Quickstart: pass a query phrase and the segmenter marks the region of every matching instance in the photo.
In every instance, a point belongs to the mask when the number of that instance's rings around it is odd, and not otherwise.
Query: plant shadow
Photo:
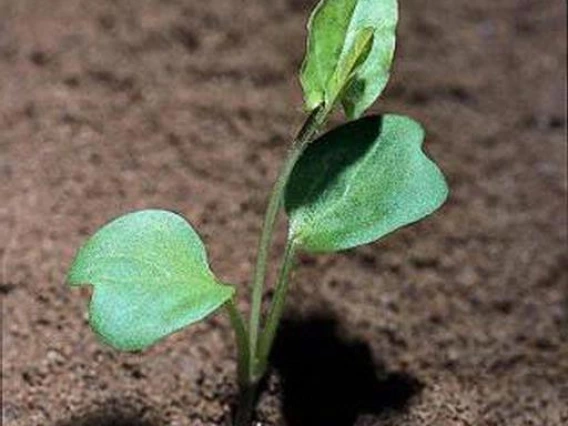
[[[407,374],[387,372],[383,365],[373,362],[368,344],[362,341],[347,341],[340,335],[337,320],[328,316],[318,316],[305,319],[284,319],[281,325],[272,355],[272,365],[281,377],[283,390],[283,409],[285,420],[289,426],[353,426],[359,416],[363,414],[378,415],[385,412],[394,412],[404,410],[410,398],[419,393],[423,386],[417,379]]]
[[[106,401],[94,411],[79,413],[64,421],[59,422],[54,426],[164,426],[163,422],[152,419],[152,420],[147,419],[147,413],[148,409],[144,407],[136,407],[127,401],[113,400]]]

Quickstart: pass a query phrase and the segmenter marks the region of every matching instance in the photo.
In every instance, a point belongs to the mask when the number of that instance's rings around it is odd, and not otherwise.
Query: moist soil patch
[[[222,279],[235,283],[242,295],[241,308],[247,309],[246,292],[267,195],[294,130],[302,123],[301,94],[296,74],[304,53],[305,25],[313,0],[234,0],[48,1],[0,1],[0,221],[2,324],[2,416],[4,426],[99,426],[226,425],[236,393],[235,348],[227,318],[220,314],[173,336],[141,354],[121,354],[99,343],[88,327],[85,316],[88,293],[65,287],[65,272],[80,244],[103,223],[130,210],[157,207],[182,212],[196,227],[208,245],[213,269]],[[397,54],[391,82],[374,110],[407,114],[424,123],[428,136],[425,147],[446,173],[452,192],[448,203],[436,215],[381,242],[331,256],[302,256],[288,303],[288,313],[273,358],[273,370],[259,401],[258,420],[262,425],[325,426],[568,425],[568,293],[566,275],[566,6],[564,1],[402,0]],[[280,226],[274,254],[283,248],[285,226]]]

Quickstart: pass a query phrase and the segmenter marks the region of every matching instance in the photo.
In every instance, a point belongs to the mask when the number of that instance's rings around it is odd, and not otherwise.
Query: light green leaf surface
[[[395,49],[395,34],[398,17],[397,0],[322,0],[316,7],[308,23],[308,38],[307,49],[300,76],[307,108],[311,110],[322,104],[330,110],[337,101],[342,102],[346,115],[351,119],[359,117],[378,97],[386,85]]]
[[[302,249],[309,252],[331,252],[349,248],[374,241],[399,228],[423,218],[441,206],[447,197],[448,191],[443,175],[438,168],[423,152],[421,147],[425,134],[418,123],[406,117],[394,115],[363,118],[340,127],[324,135],[309,146],[294,168],[286,189],[285,198],[285,207],[290,219],[290,237]]]
[[[125,350],[139,350],[176,331],[207,316],[222,305],[233,296],[234,288],[218,283],[209,268],[204,246],[196,232],[181,216],[171,212],[159,210],[144,210],[122,216],[101,228],[80,250],[73,263],[68,276],[68,281],[72,286],[90,284],[95,288],[90,305],[90,325],[105,342],[118,349]]]

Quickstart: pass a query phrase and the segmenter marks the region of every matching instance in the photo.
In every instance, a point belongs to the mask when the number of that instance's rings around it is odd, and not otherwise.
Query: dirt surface
[[[226,425],[235,393],[235,350],[227,319],[221,314],[171,337],[142,354],[121,354],[97,342],[84,319],[88,293],[66,289],[63,276],[77,248],[91,232],[113,217],[134,209],[158,207],[180,211],[193,222],[207,243],[213,268],[220,277],[238,284],[246,310],[245,296],[266,196],[291,137],[304,118],[296,72],[303,56],[306,18],[314,2],[297,0],[151,0],[77,1],[4,0],[0,2],[0,236],[2,263],[2,415],[4,426],[99,426]],[[453,193],[440,213],[379,243],[332,256],[302,257],[289,303],[289,313],[274,355],[275,370],[259,403],[258,420],[262,425],[325,426],[568,425],[568,292],[566,276],[566,7],[564,1],[495,0],[402,1],[395,74],[375,111],[403,112],[423,122],[428,131],[427,149],[445,171]],[[281,249],[285,227],[281,225],[275,252]]]

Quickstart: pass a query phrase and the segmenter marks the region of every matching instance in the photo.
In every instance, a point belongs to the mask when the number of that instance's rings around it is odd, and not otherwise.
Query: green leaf
[[[325,94],[329,99],[325,104],[333,105],[335,101],[349,86],[352,81],[354,81],[357,71],[370,52],[373,42],[373,30],[370,28],[365,28],[359,32],[353,45],[346,56],[344,60],[340,62],[328,84],[328,93]]]
[[[101,228],[79,251],[68,274],[68,281],[71,286],[90,284],[95,288],[90,305],[90,323],[95,332],[107,343],[120,350],[139,350],[151,345],[160,339],[192,323],[199,321],[222,305],[233,296],[234,289],[218,282],[210,271],[204,246],[196,232],[181,216],[171,212],[159,210],[144,210],[122,216]]]
[[[395,34],[398,17],[397,0],[322,0],[316,7],[308,23],[308,32],[307,52],[302,66],[300,78],[304,93],[306,106],[310,111],[322,104],[330,110],[339,99],[342,103],[346,114],[350,119],[359,117],[378,97],[386,85],[395,49]]]
[[[331,252],[349,248],[374,241],[399,228],[423,218],[441,206],[447,197],[448,191],[443,175],[438,168],[421,150],[424,132],[418,123],[406,117],[393,115],[367,117],[344,125],[324,135],[309,146],[293,169],[285,194],[285,206],[290,218],[290,237],[303,250],[311,252]]]

